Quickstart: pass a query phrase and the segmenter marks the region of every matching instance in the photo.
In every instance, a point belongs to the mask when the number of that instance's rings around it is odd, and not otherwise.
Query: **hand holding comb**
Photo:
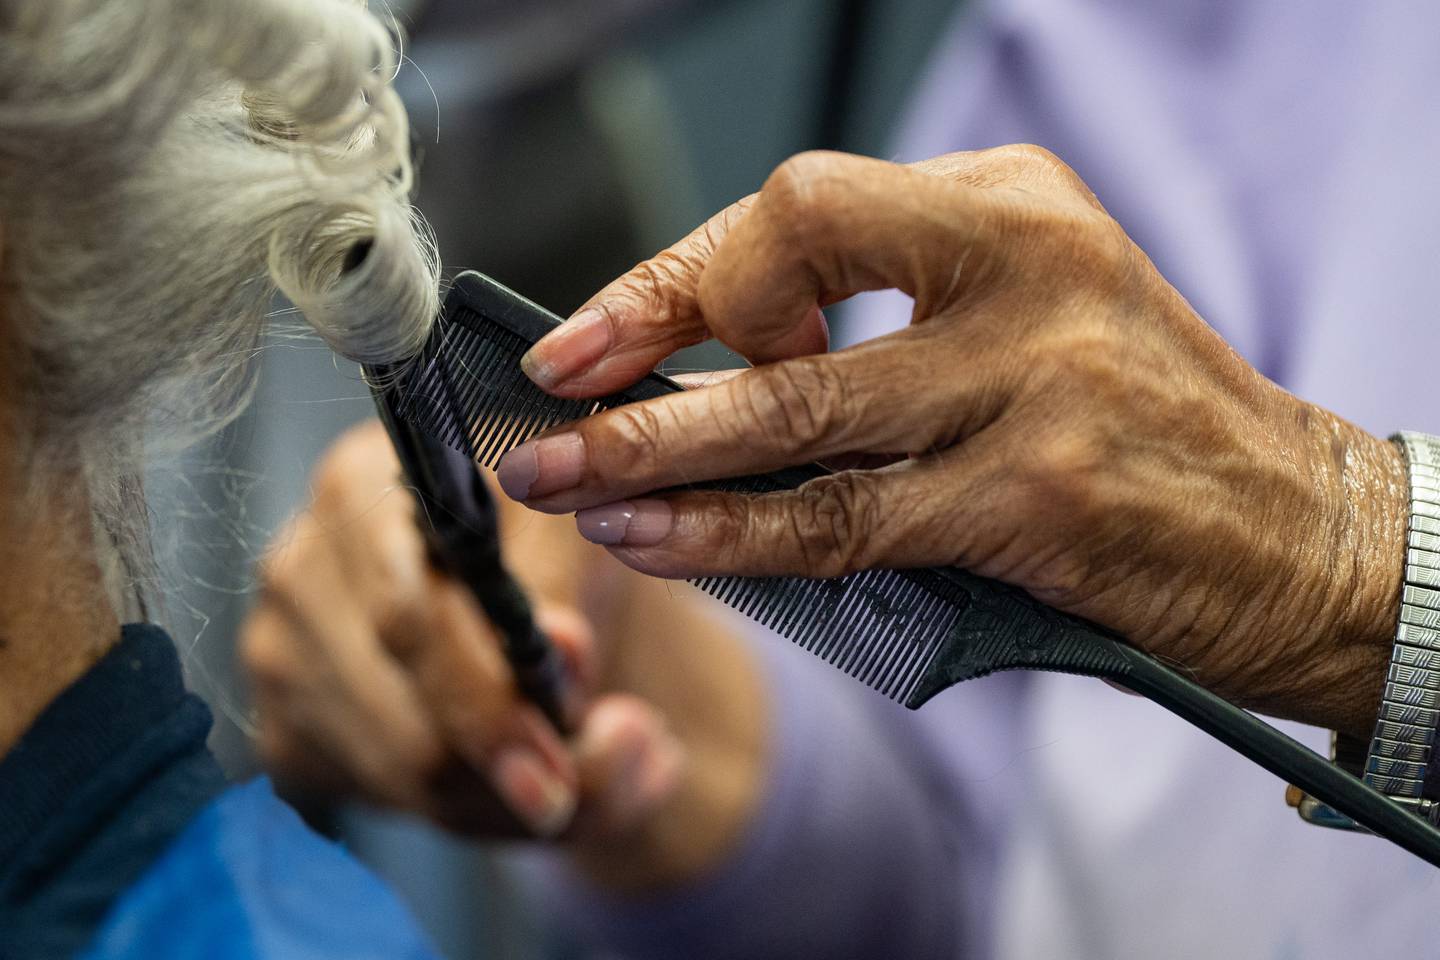
[[[695,581],[701,588],[907,707],[917,708],[940,691],[961,681],[1005,669],[1050,670],[1110,679],[1160,704],[1320,801],[1432,863],[1440,866],[1440,831],[1276,729],[1218,697],[1099,626],[1044,606],[1019,589],[950,566],[925,569],[869,570],[834,579],[709,577]],[[665,396],[681,387],[654,373],[617,394],[595,400],[567,400],[546,395],[520,372],[519,357],[560,322],[552,314],[477,273],[457,277],[441,318],[417,361],[400,372],[391,390],[396,415],[472,459],[492,468],[502,455],[543,430],[619,405]],[[828,471],[814,465],[695,486],[744,493],[763,493],[794,488]]]
[[[496,629],[521,694],[536,705],[561,734],[571,732],[567,709],[567,674],[558,650],[535,624],[527,596],[504,566],[499,537],[497,507],[471,459],[421,431],[396,411],[399,394],[394,385],[405,376],[405,365],[366,365],[364,374],[371,386],[380,417],[393,444],[407,480],[417,495],[417,523],[424,535],[432,564],[467,585]]]

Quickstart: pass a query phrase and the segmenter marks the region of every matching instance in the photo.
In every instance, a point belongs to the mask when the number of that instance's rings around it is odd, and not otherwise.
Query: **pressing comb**
[[[1440,830],[1336,767],[1315,752],[1141,652],[1107,629],[1047,607],[1018,589],[950,567],[863,571],[835,579],[708,577],[694,581],[697,586],[887,696],[913,709],[958,682],[1006,669],[1049,670],[1111,679],[1163,706],[1360,825],[1440,867]],[[595,400],[560,399],[545,394],[520,372],[520,356],[560,322],[557,317],[479,273],[469,272],[457,277],[435,329],[421,353],[392,387],[398,415],[491,469],[502,455],[542,431],[620,405],[666,396],[683,388],[655,373],[620,392]],[[829,471],[812,465],[693,487],[754,494],[792,489]]]

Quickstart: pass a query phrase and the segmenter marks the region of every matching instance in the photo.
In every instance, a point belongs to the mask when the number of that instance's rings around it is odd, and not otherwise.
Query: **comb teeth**
[[[420,428],[491,469],[505,453],[546,429],[593,414],[602,408],[596,401],[555,398],[538,389],[522,372],[517,361],[531,345],[509,331],[496,327],[488,338],[479,336],[468,327],[441,321],[430,343],[403,385],[400,413]]]
[[[931,570],[869,570],[834,579],[707,577],[692,581],[699,588],[892,699],[908,702],[968,606],[968,593],[951,580]],[[399,413],[425,431],[491,469],[506,452],[545,430],[656,393],[658,377],[647,378],[648,393],[639,389],[596,400],[566,400],[546,395],[523,374],[518,361],[534,342],[471,308],[449,304],[421,356],[400,381]],[[755,494],[794,488],[815,472],[791,471],[696,485],[700,488]],[[662,385],[659,394],[679,388]]]
[[[966,605],[963,594],[946,601],[947,584],[941,577],[926,585],[924,571],[867,570],[836,579],[707,577],[692,581],[697,587],[888,697],[903,703],[908,701],[934,659],[953,633]]]

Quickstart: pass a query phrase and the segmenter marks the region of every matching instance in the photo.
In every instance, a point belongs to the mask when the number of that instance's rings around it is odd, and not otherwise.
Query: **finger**
[[[552,835],[565,827],[574,808],[573,768],[557,733],[544,722],[537,709],[518,700],[511,672],[490,628],[469,591],[435,571],[428,560],[415,517],[415,498],[395,481],[386,484],[374,467],[392,465],[375,450],[377,431],[360,429],[340,440],[317,471],[312,527],[319,527],[330,540],[323,555],[339,563],[351,595],[377,631],[386,650],[398,660],[415,685],[446,745],[474,769],[487,775],[515,811],[539,834]]]
[[[496,475],[506,494],[544,512],[568,512],[678,485],[764,472],[841,454],[913,454],[945,449],[995,419],[1008,403],[1015,381],[1014,362],[989,343],[932,345],[941,330],[913,327],[834,354],[792,360],[752,370],[718,385],[606,411],[520,446],[502,458]]]
[[[959,151],[908,164],[910,168],[926,174],[978,187],[1017,187],[1028,192],[1042,194],[1057,200],[1078,200],[1097,210],[1103,209],[1088,186],[1072,169],[1051,152],[1039,146],[1024,143],[1003,145],[976,151]]]
[[[576,806],[574,769],[564,744],[537,708],[519,697],[512,673],[493,632],[467,588],[437,573],[432,573],[421,618],[394,621],[387,627],[386,642],[413,674],[417,688],[439,726],[446,743],[474,769],[485,773],[509,805],[539,836],[554,836],[567,826]]]
[[[612,392],[635,381],[675,350],[709,337],[699,296],[700,278],[717,248],[758,199],[754,194],[725,209],[673,247],[643,263],[596,294],[567,323],[537,344],[521,363],[539,386],[560,396],[594,396]],[[1078,194],[1098,208],[1092,194],[1072,171],[1046,150],[1028,145],[1014,145],[979,151],[954,153],[909,165],[916,174],[977,187],[1019,187],[1033,192]],[[805,314],[790,324],[787,342],[775,345],[758,359],[807,355],[825,350],[829,332],[819,308],[849,295],[843,283],[808,304]],[[785,166],[768,187],[779,185],[793,169],[810,161],[802,157]]]
[[[835,577],[869,568],[915,567],[957,563],[967,566],[987,558],[983,547],[999,542],[996,498],[1003,481],[967,464],[970,454],[962,446],[934,456],[905,461],[880,470],[844,472],[814,480],[793,491],[754,496],[713,493],[688,493],[626,501],[578,513],[577,526],[584,537],[611,547],[621,562],[650,575],[679,578],[719,575]]]
[[[255,738],[255,748],[262,762],[284,794],[328,802],[360,793],[361,787],[342,763],[332,755],[328,745],[288,718],[290,701],[262,683],[255,686],[254,701],[259,723]]]
[[[440,734],[409,681],[380,645],[378,637],[352,609],[339,605],[328,615],[315,620],[307,604],[279,602],[265,596],[241,631],[243,657],[261,708],[269,708],[292,741],[319,741],[329,745],[327,753],[368,796],[386,804],[414,809],[422,804],[427,782],[444,755]],[[318,579],[328,578],[318,563],[313,570]]]
[[[557,330],[543,338],[521,359],[522,368],[537,385],[558,396],[601,396],[639,380],[672,352],[708,338],[696,296],[700,276],[719,242],[744,217],[754,199],[752,195],[721,211],[678,243],[636,267],[601,290]]]
[[[658,712],[643,700],[629,695],[612,695],[595,704],[577,740],[576,753],[585,805],[573,828],[577,838],[622,834],[646,821],[672,796],[679,785],[685,762],[685,752]]]
[[[873,469],[885,466],[900,458],[895,454],[873,454],[851,451],[827,457],[822,464],[832,471],[851,469]],[[705,371],[676,374],[671,378],[687,390],[699,389],[724,383],[748,371],[750,367],[712,371]]]
[[[347,583],[346,595],[359,602],[378,624],[423,596],[429,563],[422,534],[417,523],[417,500],[406,483],[392,446],[378,421],[371,421],[347,434],[330,449],[316,469],[311,484],[313,496],[307,529],[325,542],[318,547],[339,564]]]
[[[947,307],[981,282],[997,260],[1006,233],[1005,222],[1014,219],[1016,191],[987,190],[892,163],[835,153],[808,153],[790,159],[770,176],[748,215],[734,226],[717,248],[701,278],[698,301],[712,335],[757,364],[798,355],[810,338],[816,304],[867,290],[898,288],[916,299],[916,316],[927,316]]]

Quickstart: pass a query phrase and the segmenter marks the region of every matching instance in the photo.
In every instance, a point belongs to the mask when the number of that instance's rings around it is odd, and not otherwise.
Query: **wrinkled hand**
[[[1394,620],[1403,540],[1403,467],[1393,446],[1278,388],[1237,356],[1162,277],[1070,169],[1038,147],[1009,147],[904,166],[835,154],[802,154],[781,166],[758,193],[717,216],[681,243],[616,281],[526,357],[525,369],[538,384],[562,396],[604,395],[637,378],[676,348],[713,335],[760,366],[709,387],[604,413],[528,443],[505,457],[499,476],[508,494],[543,512],[577,512],[580,531],[638,570],[670,578],[717,574],[833,576],[864,568],[953,564],[1021,586],[1045,602],[1111,627],[1225,695],[1256,708],[1368,734]],[[902,331],[829,355],[822,307],[860,291],[894,287],[915,298],[913,322]],[[677,484],[860,455],[885,458],[887,466],[843,471],[790,492],[756,497],[700,492],[645,495]]]
[[[537,600],[536,619],[564,652],[580,686],[579,729],[572,745],[564,743],[535,707],[520,698],[495,636],[468,590],[429,568],[415,520],[415,499],[400,483],[399,465],[381,427],[372,422],[343,437],[316,470],[313,501],[277,538],[260,569],[262,596],[242,632],[242,654],[253,682],[260,724],[258,748],[279,781],[291,790],[328,797],[356,796],[417,813],[471,835],[556,834],[565,831],[581,841],[602,841],[634,827],[666,802],[679,782],[683,752],[658,710],[635,695],[597,692],[595,629],[579,611],[586,602],[580,588],[620,590],[605,561],[567,528],[511,507],[503,518],[509,559]]]

